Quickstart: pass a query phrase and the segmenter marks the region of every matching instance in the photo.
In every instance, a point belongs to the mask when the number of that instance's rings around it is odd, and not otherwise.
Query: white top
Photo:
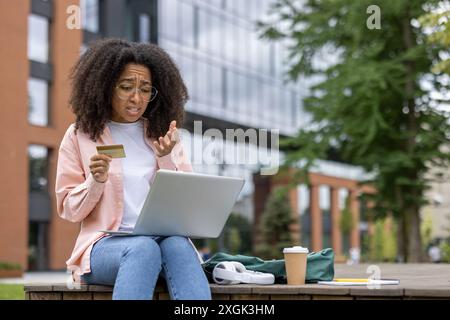
[[[306,248],[299,246],[293,246],[295,247],[284,248],[283,253],[309,253],[309,252],[308,248]]]
[[[131,231],[134,227],[150,188],[150,180],[156,170],[156,160],[155,155],[151,147],[147,145],[144,139],[144,128],[143,119],[133,123],[121,123],[110,121],[107,124],[111,132],[115,144],[123,144],[126,157],[120,159],[122,166],[123,181],[124,211],[122,221],[119,230],[124,231]]]

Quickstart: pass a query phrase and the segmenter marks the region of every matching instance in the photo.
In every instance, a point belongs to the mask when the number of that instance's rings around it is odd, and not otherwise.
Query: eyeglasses
[[[129,98],[137,92],[144,102],[148,103],[155,99],[158,93],[158,91],[155,87],[148,85],[143,86],[142,88],[138,88],[133,86],[129,84],[120,84],[115,87],[117,94],[118,97],[123,100],[129,100]]]

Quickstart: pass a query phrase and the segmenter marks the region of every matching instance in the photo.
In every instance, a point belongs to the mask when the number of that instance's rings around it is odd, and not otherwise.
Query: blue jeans
[[[113,300],[149,300],[153,298],[154,289],[160,273],[166,280],[171,299],[178,300],[211,300],[211,294],[208,281],[199,261],[196,251],[187,238],[178,236],[162,237],[140,236],[107,236],[95,243],[91,252],[91,272],[83,275],[82,280],[89,284],[114,285],[113,294]]]

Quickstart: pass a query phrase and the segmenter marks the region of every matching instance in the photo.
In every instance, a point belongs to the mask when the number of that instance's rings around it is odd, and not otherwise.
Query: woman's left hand
[[[158,141],[154,141],[154,144],[157,151],[157,155],[158,157],[162,157],[168,155],[172,150],[175,145],[179,140],[178,132],[176,126],[176,121],[174,120],[170,122],[169,130],[164,137],[159,137]]]

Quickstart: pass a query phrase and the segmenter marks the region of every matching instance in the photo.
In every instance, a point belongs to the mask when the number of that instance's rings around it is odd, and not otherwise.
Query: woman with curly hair
[[[98,230],[113,230],[128,231],[133,229],[156,172],[159,168],[172,170],[193,171],[184,152],[177,131],[177,126],[182,124],[184,111],[183,107],[188,98],[187,90],[175,64],[166,52],[156,45],[130,42],[117,39],[107,39],[95,42],[79,59],[72,71],[72,91],[70,103],[77,120],[67,130],[60,146],[57,169],[56,187],[57,210],[61,217],[72,222],[81,222],[81,227],[73,252],[66,264],[76,280],[92,284],[114,285],[113,299],[152,299],[155,286],[160,275],[165,278],[171,299],[211,299],[209,284],[201,266],[201,258],[189,238],[177,236],[162,237],[144,236],[126,237],[107,235]],[[119,159],[97,153],[96,146],[123,144],[126,151],[126,157]]]

